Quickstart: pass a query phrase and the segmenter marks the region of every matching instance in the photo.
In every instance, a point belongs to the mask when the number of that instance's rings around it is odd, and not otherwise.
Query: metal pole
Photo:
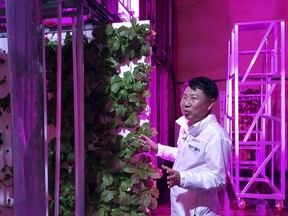
[[[7,26],[8,40],[9,68],[9,73],[11,84],[11,96],[12,124],[11,131],[12,135],[13,157],[14,195],[14,216],[30,216],[33,210],[33,215],[45,215],[46,198],[45,189],[45,177],[44,154],[43,89],[43,64],[42,47],[42,1],[38,0],[15,0],[13,1],[6,1]]]
[[[54,199],[55,203],[54,210],[54,216],[59,215],[59,202],[60,180],[60,156],[61,134],[61,109],[62,105],[61,101],[62,97],[61,98],[62,90],[62,34],[62,0],[57,1],[58,5],[57,38],[58,42],[57,47],[57,81],[56,85],[57,85],[56,112],[56,152],[55,183],[55,190]]]
[[[48,189],[49,185],[48,184],[49,180],[48,171],[48,152],[49,152],[48,148],[49,144],[48,139],[48,128],[47,109],[47,90],[46,83],[47,85],[46,70],[46,59],[45,50],[45,46],[44,27],[42,30],[42,46],[43,66],[43,99],[44,97],[43,105],[44,125],[43,123],[44,127],[44,156],[45,176],[45,192],[46,198],[45,202],[46,216],[50,215],[49,214],[49,193]]]
[[[74,122],[78,127],[78,131],[75,131],[75,134],[78,133],[78,141],[75,140],[75,178],[76,206],[75,213],[76,211],[76,216],[80,216],[84,215],[85,207],[85,158],[84,127],[84,53],[83,42],[84,38],[83,33],[83,6],[80,2],[77,7],[78,12],[77,19],[77,76],[77,80],[73,80],[78,83],[77,84],[78,89],[77,90],[78,99],[79,103],[75,105],[78,106],[78,122]]]

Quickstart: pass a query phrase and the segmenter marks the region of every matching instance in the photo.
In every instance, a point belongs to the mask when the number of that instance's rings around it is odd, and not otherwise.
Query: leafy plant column
[[[85,141],[86,151],[85,155],[86,191],[86,205],[87,215],[138,215],[148,215],[150,210],[157,208],[158,189],[156,187],[156,179],[161,177],[161,171],[153,166],[152,158],[149,154],[145,154],[138,139],[138,135],[142,133],[151,137],[153,131],[148,122],[142,123],[139,117],[148,110],[146,100],[150,95],[149,87],[150,83],[150,78],[149,74],[151,69],[148,63],[138,60],[150,54],[150,45],[149,41],[150,31],[150,26],[146,24],[139,25],[133,20],[130,28],[124,26],[116,29],[109,25],[94,26],[93,39],[89,42],[86,38],[84,51],[85,67]],[[75,197],[74,180],[74,145],[73,110],[72,49],[71,36],[68,32],[63,47],[63,103],[61,157],[61,170],[60,207],[61,215],[73,215]],[[56,93],[55,89],[56,65],[56,43],[47,40],[47,71],[49,98],[49,123],[55,124],[55,103]],[[53,176],[55,147],[55,139],[52,139],[50,144],[51,150],[50,157],[51,197],[53,197]],[[132,62],[135,66],[120,74],[120,67]],[[53,207],[53,199],[50,206]]]

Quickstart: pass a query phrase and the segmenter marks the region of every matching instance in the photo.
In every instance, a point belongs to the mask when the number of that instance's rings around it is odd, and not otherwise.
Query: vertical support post
[[[46,200],[45,187],[44,146],[43,99],[43,84],[42,27],[42,1],[38,0],[16,0],[12,1],[6,1],[7,26],[8,40],[9,68],[11,87],[12,133],[13,159],[14,191],[14,216],[30,216],[32,210],[34,215],[45,215]]]
[[[61,160],[60,156],[61,136],[61,117],[62,101],[61,103],[62,97],[62,44],[62,0],[58,0],[57,3],[57,36],[58,43],[57,46],[57,74],[56,89],[57,93],[56,104],[56,154],[55,159],[56,157],[55,172],[55,181],[54,208],[54,215],[59,215],[59,207],[60,185],[60,166]]]
[[[281,172],[280,170],[281,174],[280,173],[281,179],[281,192],[284,196],[285,198],[285,191],[286,193],[285,186],[285,170],[286,172],[285,165],[286,161],[285,159],[286,149],[285,151],[286,145],[286,135],[285,118],[286,120],[285,111],[285,22],[281,20],[280,24],[281,32],[281,57],[280,55],[281,61],[280,67],[281,75]]]
[[[80,2],[77,6],[78,13],[77,18],[77,30],[76,34],[77,38],[77,47],[76,60],[77,64],[76,79],[74,81],[77,86],[76,92],[74,89],[74,98],[77,94],[77,99],[79,103],[74,105],[74,110],[77,106],[77,112],[78,113],[74,112],[75,126],[75,194],[75,202],[76,208],[75,210],[76,216],[80,216],[84,215],[85,207],[85,144],[84,133],[85,135],[84,126],[85,123],[84,118],[85,118],[84,113],[84,51],[83,20],[83,6]],[[76,124],[77,126],[77,132],[76,129]],[[76,119],[76,115],[78,116]]]
[[[239,91],[238,84],[239,80],[238,78],[239,74],[238,61],[238,52],[239,54],[238,43],[239,43],[238,39],[239,32],[238,25],[235,25],[233,37],[232,41],[233,45],[232,44],[233,48],[234,49],[232,59],[233,57],[234,79],[234,92],[235,120],[234,126],[235,132],[235,174],[236,188],[236,192],[237,194],[240,190],[240,179],[239,181],[240,175],[240,163],[239,136],[239,100],[238,102],[239,96]]]
[[[43,106],[43,115],[44,134],[43,132],[44,138],[44,155],[45,183],[45,194],[46,198],[45,202],[46,216],[50,215],[49,214],[49,189],[48,191],[49,186],[48,166],[49,160],[48,156],[49,148],[48,150],[49,145],[48,136],[48,126],[47,107],[47,89],[46,84],[47,86],[46,67],[46,56],[45,51],[46,51],[45,47],[44,26],[42,29],[42,46],[43,66],[43,99],[44,97]],[[43,21],[42,24],[43,26]]]

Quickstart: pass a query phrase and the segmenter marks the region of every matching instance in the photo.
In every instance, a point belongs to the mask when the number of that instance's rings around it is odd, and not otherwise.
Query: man
[[[155,152],[157,156],[167,160],[174,161],[173,170],[166,166],[161,166],[167,173],[167,182],[171,197],[171,216],[206,215],[211,216],[220,215],[220,204],[218,196],[218,191],[225,188],[227,172],[231,149],[231,141],[227,133],[218,122],[214,114],[212,114],[212,109],[218,97],[218,88],[214,81],[205,77],[197,77],[188,81],[180,103],[183,116],[176,121],[180,126],[179,136],[177,143],[177,147],[172,147],[155,143],[151,139],[144,135],[140,135],[139,138],[142,144],[148,146],[150,150]]]

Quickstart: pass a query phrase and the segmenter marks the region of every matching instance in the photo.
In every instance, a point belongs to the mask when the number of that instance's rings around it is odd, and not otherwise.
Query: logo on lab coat
[[[200,153],[200,149],[198,147],[194,146],[191,144],[188,145],[189,150],[193,151],[197,153]]]

